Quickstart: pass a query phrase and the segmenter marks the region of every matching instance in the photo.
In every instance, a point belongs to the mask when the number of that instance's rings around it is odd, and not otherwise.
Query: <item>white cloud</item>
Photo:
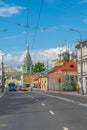
[[[52,65],[52,60],[56,58],[58,58],[58,54],[60,54],[60,51],[62,53],[67,50],[68,52],[69,50],[71,54],[71,50],[72,48],[70,45],[69,47],[65,46],[63,47],[52,48],[45,50],[40,50],[30,51],[30,56],[31,54],[33,64],[37,63],[38,61],[43,62],[46,66],[47,64],[47,59],[49,63],[49,67],[53,66]],[[22,53],[15,53],[19,55],[16,55],[8,54],[4,55],[4,64],[7,65],[14,67],[16,67],[20,65],[23,65],[24,58],[25,54],[25,52],[20,52]],[[1,55],[3,54],[0,50],[0,64],[2,61],[2,56]]]
[[[4,2],[0,1],[0,16],[7,17],[5,16],[10,16],[16,14],[18,14],[22,9],[26,9],[24,7],[12,5],[7,4]]]
[[[73,49],[73,47],[71,46],[62,46],[64,47],[51,48],[47,50],[41,50],[32,52],[31,54],[33,62],[34,63],[38,62],[39,61],[43,62],[44,64],[45,62],[45,66],[47,64],[47,60],[48,60],[50,68],[52,65],[52,60],[58,58],[58,54],[62,53],[66,51],[69,51],[69,53],[72,53]]]
[[[7,55],[4,54],[0,51],[0,65],[2,61],[2,55],[3,55],[3,59],[4,65],[8,65],[12,67],[16,67],[23,64],[23,55],[15,56],[11,54],[5,54]]]
[[[58,48],[53,48],[51,49],[50,49],[42,51],[42,50],[36,53],[33,58],[33,61],[37,62],[40,61],[44,63],[46,66],[47,64],[47,60],[50,68],[52,65],[52,60],[58,57]],[[35,59],[35,60],[34,61],[34,59]]]

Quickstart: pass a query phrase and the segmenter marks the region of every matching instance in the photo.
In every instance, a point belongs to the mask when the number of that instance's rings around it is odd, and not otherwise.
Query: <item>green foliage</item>
[[[34,65],[33,66],[33,72],[38,73],[36,72],[41,72],[45,71],[46,67],[45,67],[44,63],[38,62]]]

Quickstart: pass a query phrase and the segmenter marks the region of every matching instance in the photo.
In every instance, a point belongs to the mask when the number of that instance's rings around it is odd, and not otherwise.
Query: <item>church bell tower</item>
[[[31,82],[32,72],[32,62],[29,50],[29,45],[27,43],[25,57],[24,57],[23,70],[23,84],[26,86],[30,86]]]

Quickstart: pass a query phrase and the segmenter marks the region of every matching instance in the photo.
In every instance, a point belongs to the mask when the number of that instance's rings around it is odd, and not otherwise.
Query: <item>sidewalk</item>
[[[73,95],[74,97],[74,95],[78,96],[87,97],[87,94],[83,94],[85,95],[81,94],[81,92],[78,93],[77,91],[59,91],[49,90],[49,92],[51,92],[63,94]]]
[[[3,90],[5,91],[3,92],[0,91],[0,99],[6,94],[7,90]]]

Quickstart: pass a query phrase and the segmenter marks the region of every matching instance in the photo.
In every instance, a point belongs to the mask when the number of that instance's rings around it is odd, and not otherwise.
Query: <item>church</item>
[[[26,53],[24,58],[24,62],[22,67],[23,79],[23,85],[27,87],[29,87],[32,82],[32,62],[31,57],[29,51],[29,46],[27,43],[26,49]]]

